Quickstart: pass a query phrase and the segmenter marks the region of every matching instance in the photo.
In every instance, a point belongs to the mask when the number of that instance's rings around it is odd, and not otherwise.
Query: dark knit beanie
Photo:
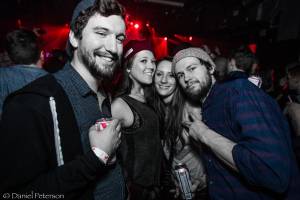
[[[96,0],[83,0],[79,2],[75,8],[73,12],[73,13],[70,25],[73,30],[75,23],[77,17],[86,10],[94,5],[95,1]]]
[[[75,23],[75,22],[78,16],[86,10],[94,5],[95,1],[96,0],[83,0],[78,3],[73,12],[72,18],[71,21],[70,26],[73,31]],[[66,51],[68,55],[68,56],[72,57],[72,47],[68,39],[67,42],[66,47]]]
[[[131,40],[124,46],[123,57],[123,61],[126,61],[133,57],[134,55],[143,50],[148,50],[154,53],[152,46],[149,40]]]

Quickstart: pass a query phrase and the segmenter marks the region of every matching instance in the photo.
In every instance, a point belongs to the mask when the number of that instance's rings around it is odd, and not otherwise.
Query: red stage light
[[[22,23],[21,19],[17,19],[17,25],[20,29],[22,27]]]
[[[135,24],[132,22],[130,22],[130,25],[133,26]]]
[[[146,27],[149,27],[150,26],[149,23],[146,23]]]
[[[254,44],[249,44],[248,46],[252,53],[256,54],[257,49],[257,45],[253,43]]]
[[[193,37],[191,35],[189,38],[189,41],[192,41],[193,39]]]
[[[167,41],[169,39],[166,37],[164,37],[164,40]]]
[[[137,22],[134,26],[135,29],[138,29],[140,26]]]

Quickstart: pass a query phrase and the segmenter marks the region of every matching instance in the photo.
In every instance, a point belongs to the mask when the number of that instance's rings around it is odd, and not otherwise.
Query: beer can
[[[97,120],[96,119],[95,127],[96,125],[96,129],[97,131],[101,131],[103,130],[107,127],[110,122],[111,124],[112,118],[101,118]]]
[[[190,200],[192,199],[192,195],[191,186],[192,188],[191,180],[188,169],[187,168],[185,164],[181,164],[181,163],[175,166],[175,174],[178,181],[181,193],[182,198],[186,200]]]

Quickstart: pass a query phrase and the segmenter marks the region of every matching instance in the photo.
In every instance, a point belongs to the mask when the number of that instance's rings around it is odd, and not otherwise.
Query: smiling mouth
[[[96,54],[96,58],[101,60],[99,61],[103,63],[103,64],[112,65],[116,62],[115,61],[113,58],[105,56],[97,55]]]
[[[102,56],[101,58],[108,62],[112,62],[114,60],[112,58],[108,57],[106,57]]]
[[[145,74],[152,77],[153,75],[153,71],[148,71],[144,72]]]
[[[159,85],[159,88],[162,89],[169,89],[170,87],[171,86]]]
[[[108,63],[113,63],[117,61],[117,57],[112,54],[99,52],[95,52],[94,55],[102,60],[103,60]]]

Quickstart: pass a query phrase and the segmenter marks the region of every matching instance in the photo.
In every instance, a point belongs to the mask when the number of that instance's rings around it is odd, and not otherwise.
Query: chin
[[[150,80],[145,80],[144,79],[143,84],[147,85],[152,84],[153,80],[152,82],[152,79],[148,79]]]
[[[161,96],[163,98],[167,97],[169,94],[164,91],[158,91],[159,96]]]

